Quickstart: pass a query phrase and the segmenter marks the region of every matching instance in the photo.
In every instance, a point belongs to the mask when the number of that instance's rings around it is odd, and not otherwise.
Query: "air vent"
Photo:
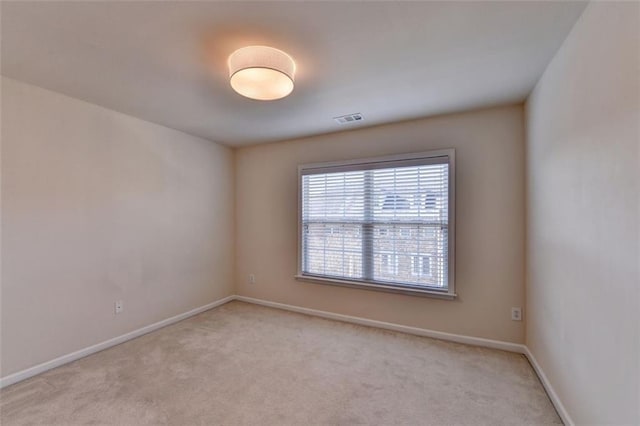
[[[343,115],[345,116],[334,117],[334,120],[340,124],[352,123],[353,122],[362,121],[363,117],[361,113],[352,113],[354,114]]]

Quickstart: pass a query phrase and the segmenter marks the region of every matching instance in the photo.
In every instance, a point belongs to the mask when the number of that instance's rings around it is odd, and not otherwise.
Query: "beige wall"
[[[640,197],[639,125],[640,113],[640,3],[591,3],[551,63],[527,103],[528,139],[528,200],[527,343],[575,422],[597,424],[640,424],[640,350],[640,250]]]
[[[523,110],[520,105],[420,120],[316,137],[238,149],[236,153],[237,294],[306,307],[447,332],[519,343],[524,339],[524,323],[510,321],[510,307],[524,304],[524,135]],[[301,282],[295,280],[297,251],[297,164],[423,151],[441,148],[456,148],[457,200],[456,282],[457,300],[450,301]],[[256,274],[256,284],[249,284],[246,277],[251,273]]]
[[[2,78],[2,376],[80,349],[233,294],[233,152],[214,143],[39,88]],[[114,316],[114,300],[124,300],[124,313]]]

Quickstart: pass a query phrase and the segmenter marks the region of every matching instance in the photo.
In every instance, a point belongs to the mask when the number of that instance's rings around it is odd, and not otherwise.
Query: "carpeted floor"
[[[315,424],[340,425],[363,424],[393,425],[450,424],[555,424],[561,422],[531,367],[522,355],[457,344],[343,323],[237,302],[233,302],[184,321],[8,387],[0,393],[1,424],[76,425],[82,424],[153,425],[302,425]]]

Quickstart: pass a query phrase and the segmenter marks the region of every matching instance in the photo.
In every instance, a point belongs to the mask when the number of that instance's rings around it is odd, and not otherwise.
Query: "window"
[[[398,273],[398,255],[391,253],[381,253],[380,258],[381,267],[380,269],[382,274],[385,274],[393,276]]]
[[[345,162],[305,165],[300,167],[300,229],[298,278],[328,283],[454,298],[454,167],[454,150],[444,150],[425,153]]]
[[[390,210],[409,209],[410,207],[409,201],[399,195],[394,193],[386,194],[382,207],[383,210]]]
[[[430,191],[428,191],[425,196],[425,208],[430,209],[436,209],[437,207],[437,196],[434,192]]]
[[[432,260],[431,256],[412,255],[411,260],[411,268],[413,276],[422,276],[427,277],[431,276],[431,264]]]
[[[325,234],[328,235],[336,235],[340,234],[341,230],[341,226],[339,225],[335,226],[331,226],[327,225],[324,229],[325,229]]]

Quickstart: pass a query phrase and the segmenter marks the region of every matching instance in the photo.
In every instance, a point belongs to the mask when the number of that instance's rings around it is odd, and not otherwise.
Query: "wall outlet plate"
[[[254,274],[249,274],[248,279],[249,284],[255,284],[256,282],[256,278]]]
[[[119,314],[119,313],[123,312],[124,307],[122,299],[114,302],[114,306],[115,314]]]
[[[511,310],[511,319],[514,321],[521,321],[522,319],[522,309],[519,307],[512,307]]]

